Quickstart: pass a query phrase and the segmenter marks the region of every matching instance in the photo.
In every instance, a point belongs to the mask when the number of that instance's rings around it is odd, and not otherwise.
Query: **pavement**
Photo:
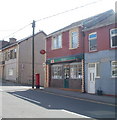
[[[43,88],[45,87],[40,87],[40,89],[38,89],[34,88],[37,90],[41,90],[47,92],[51,94],[53,94],[66,97],[82,100],[96,102],[106,103],[110,104],[115,105],[117,106],[117,97],[111,96],[99,95],[95,94],[83,93],[76,91],[69,91],[64,89],[64,90],[59,88],[55,88],[47,87]],[[16,85],[21,86],[19,85],[23,86],[20,84],[15,83],[7,81],[6,80],[7,84],[5,85],[12,86],[18,86]],[[2,82],[5,83],[5,82],[6,81]]]
[[[101,102],[115,105],[115,103],[117,100],[117,98],[112,96],[108,96],[93,94],[83,93],[75,91],[61,90],[63,89],[55,88],[42,88],[39,90],[43,90],[43,91],[58,95],[72,98],[81,100],[92,101]],[[117,103],[116,104],[117,106]]]

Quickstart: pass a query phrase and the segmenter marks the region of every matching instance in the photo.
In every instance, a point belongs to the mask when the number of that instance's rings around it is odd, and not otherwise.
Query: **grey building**
[[[11,39],[9,40],[13,43],[7,46],[2,48],[1,50],[1,54],[3,57],[4,64],[2,64],[0,68],[2,79],[8,80],[24,84],[32,84],[32,36],[28,36],[30,37],[27,37],[18,41],[14,40],[16,39]],[[41,86],[44,86],[45,76],[44,66],[43,63],[45,63],[45,55],[41,55],[40,52],[40,50],[44,49],[45,51],[45,40],[46,34],[42,31],[40,31],[34,35],[34,64],[35,68],[34,71],[35,75],[36,73],[40,74],[40,82]]]

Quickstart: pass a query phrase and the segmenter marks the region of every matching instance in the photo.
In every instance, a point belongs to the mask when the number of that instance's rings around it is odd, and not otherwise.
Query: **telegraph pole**
[[[35,27],[35,21],[33,20],[32,26],[33,30],[32,41],[32,87],[34,90],[34,39]]]

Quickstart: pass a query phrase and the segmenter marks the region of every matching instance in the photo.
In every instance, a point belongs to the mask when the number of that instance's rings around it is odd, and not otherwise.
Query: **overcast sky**
[[[30,25],[21,31],[18,32],[14,34],[11,34],[23,27],[31,23],[34,19],[35,21],[46,17],[72,9],[79,7],[78,9],[72,10],[66,13],[50,18],[40,21],[36,22],[36,25],[35,32],[39,32],[37,31],[42,30],[47,34],[48,34],[68,25],[72,23],[91,16],[104,12],[111,9],[115,10],[115,1],[117,0],[0,0],[0,25],[0,40],[8,40],[10,36],[11,37],[14,37],[18,39],[18,40],[28,36],[32,34],[32,29],[31,25]]]

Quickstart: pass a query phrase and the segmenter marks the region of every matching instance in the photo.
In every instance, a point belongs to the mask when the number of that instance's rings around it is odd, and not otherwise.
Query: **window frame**
[[[111,32],[116,29],[117,29],[117,28],[112,28],[114,29],[110,29],[110,40],[111,48],[116,48],[117,46],[112,46],[112,38],[113,36],[117,36],[117,34],[112,35]]]
[[[115,62],[117,62],[117,61],[111,61],[111,77],[113,78],[117,78],[117,76],[113,76],[112,71],[113,71],[113,67],[112,63]]]
[[[54,50],[63,48],[62,47],[62,34],[59,34],[52,37],[52,45],[51,49]],[[60,48],[58,44],[58,47],[56,42],[56,45],[57,47],[54,46],[54,40],[59,41],[58,37],[59,38],[60,35],[61,37],[61,44]],[[59,43],[59,42],[58,41],[58,43]]]
[[[88,63],[88,69],[93,68],[95,69],[95,78],[100,78],[100,69],[101,71],[100,66],[100,62],[96,62],[96,63]],[[97,75],[97,63],[99,65],[99,75]],[[91,67],[90,66],[90,65],[95,65]]]
[[[51,78],[54,79],[63,79],[62,71],[63,69],[63,65],[61,64],[59,65],[52,65],[51,68]],[[59,75],[56,76],[60,76],[56,78],[54,72],[56,71],[53,71],[53,67],[54,68],[58,69],[59,66],[61,69],[61,73]],[[61,77],[60,75],[61,74]],[[53,75],[54,75],[54,76],[53,77]]]
[[[88,35],[89,46],[89,52],[97,51],[97,32],[93,32]],[[91,50],[90,47],[91,49],[90,42],[91,40],[95,40],[96,38],[96,49],[95,50]],[[91,34],[92,35],[95,34],[96,34],[96,37],[94,38],[90,38]]]
[[[76,28],[69,31],[69,49],[77,49],[79,46],[79,35],[78,28]],[[77,43],[76,47],[73,47],[73,43],[72,45],[73,41],[73,33],[76,32],[77,34]]]
[[[70,79],[82,79],[83,75],[82,77],[82,63],[80,62],[78,63],[70,63],[70,75]],[[76,74],[76,77],[71,77],[72,76],[71,73],[71,68],[75,68],[74,67],[76,68],[73,70],[73,75],[75,71]],[[80,70],[81,69],[81,74],[77,74],[80,73],[80,71],[77,70]],[[81,64],[81,68],[79,67],[77,66],[80,66]],[[75,67],[75,66],[76,66],[77,67]]]
[[[9,76],[13,76],[14,74],[14,69],[13,68],[9,68],[8,70],[8,74]]]

